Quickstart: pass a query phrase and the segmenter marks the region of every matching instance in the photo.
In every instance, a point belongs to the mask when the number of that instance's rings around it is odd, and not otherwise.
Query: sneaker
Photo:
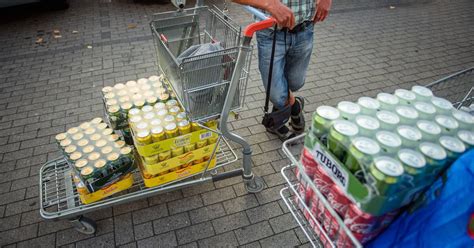
[[[303,112],[304,106],[304,99],[300,97],[295,97],[295,102],[293,105],[291,110],[290,125],[296,134],[300,134],[304,132],[305,128],[305,121]]]
[[[293,132],[291,132],[289,128],[285,125],[283,125],[283,126],[277,129],[271,128],[266,127],[267,132],[278,136],[281,141],[285,141],[288,139],[295,137],[297,135]]]

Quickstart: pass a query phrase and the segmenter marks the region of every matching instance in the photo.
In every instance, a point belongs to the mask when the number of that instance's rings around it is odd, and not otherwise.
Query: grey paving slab
[[[246,192],[241,180],[237,178],[181,190],[103,210],[87,215],[99,222],[96,235],[79,235],[67,221],[54,222],[42,220],[39,214],[38,169],[44,162],[59,155],[54,142],[54,135],[95,116],[102,115],[100,92],[101,87],[157,73],[152,36],[148,24],[153,13],[174,9],[171,5],[120,0],[114,1],[71,0],[71,9],[56,12],[44,11],[30,6],[0,11],[0,246],[22,247],[61,246],[167,247],[180,245],[184,247],[279,247],[307,246],[306,240],[279,199],[279,192],[283,182],[278,172],[288,163],[280,149],[281,143],[274,135],[268,134],[260,123],[264,98],[264,93],[256,61],[257,53],[253,54],[246,102],[238,120],[232,121],[230,128],[248,140],[255,154],[252,158],[256,174],[264,177],[266,187],[263,192],[253,195]],[[342,100],[354,101],[362,95],[374,96],[381,91],[390,92],[399,87],[408,88],[415,84],[425,84],[449,74],[474,65],[474,44],[472,18],[474,3],[468,0],[395,0],[387,1],[365,0],[335,0],[329,19],[315,26],[314,48],[304,87],[297,93],[306,99],[305,115],[308,123],[312,112],[322,104],[333,105]],[[230,15],[242,26],[253,19],[236,4],[228,3]],[[58,28],[61,38],[54,38],[51,32]],[[224,1],[206,1],[221,6]],[[40,45],[34,42],[41,36],[44,42]],[[239,168],[240,161],[228,168]]]

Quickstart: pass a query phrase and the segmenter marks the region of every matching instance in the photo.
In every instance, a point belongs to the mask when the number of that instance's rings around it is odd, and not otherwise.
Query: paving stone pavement
[[[281,142],[259,125],[264,98],[264,93],[257,67],[255,51],[248,85],[246,103],[240,119],[231,123],[231,128],[251,142],[254,152],[254,172],[264,178],[267,187],[256,195],[246,193],[240,177],[174,192],[95,212],[87,216],[97,221],[98,229],[96,235],[83,235],[75,231],[68,221],[44,221],[39,215],[38,171],[41,165],[59,155],[54,140],[54,135],[91,118],[102,115],[100,92],[101,87],[158,73],[149,25],[152,13],[174,9],[171,5],[158,5],[151,0],[134,2],[129,0],[79,0],[72,1],[70,10],[53,12],[37,10],[37,6],[2,10],[0,27],[0,246],[13,247],[114,247],[225,247],[239,246],[258,247],[289,247],[307,245],[307,241],[290,216],[278,194],[284,183],[279,172],[288,162],[281,150]],[[407,88],[414,84],[425,84],[449,74],[474,65],[474,2],[470,0],[379,1],[373,0],[336,0],[334,10],[325,23],[316,25],[313,55],[304,88],[298,93],[306,98],[306,119],[321,104],[333,105],[342,100],[354,100],[363,95],[373,96],[380,91],[392,92],[397,87]],[[228,3],[230,13],[240,24],[247,24],[253,19],[238,6]],[[58,28],[61,38],[55,38],[51,32]],[[39,45],[34,42],[40,35],[45,42]],[[221,7],[224,2],[213,2]]]

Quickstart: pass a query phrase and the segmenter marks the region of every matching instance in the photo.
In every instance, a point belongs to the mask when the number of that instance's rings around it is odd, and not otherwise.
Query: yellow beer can
[[[183,120],[179,122],[178,123],[178,128],[180,135],[182,135],[187,134],[191,132],[191,125],[188,120]]]
[[[161,153],[158,154],[159,163],[160,162],[167,160],[171,158],[171,151],[169,150],[170,151],[165,151]]]
[[[165,134],[167,139],[173,138],[178,136],[178,129],[176,124],[174,123],[170,123],[165,126]]]
[[[158,142],[166,139],[165,134],[163,127],[159,126],[154,126],[151,131],[152,141],[154,142]]]
[[[147,145],[152,143],[152,137],[150,133],[150,131],[146,130],[141,130],[137,133],[136,138],[137,142],[141,145]]]

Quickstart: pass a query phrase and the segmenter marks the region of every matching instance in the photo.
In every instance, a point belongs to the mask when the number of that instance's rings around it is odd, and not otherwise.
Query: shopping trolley
[[[361,243],[356,239],[350,231],[344,224],[342,220],[306,173],[300,161],[300,157],[304,141],[305,133],[284,142],[282,147],[283,151],[290,161],[290,165],[283,167],[281,173],[288,185],[280,190],[281,197],[305,235],[314,247],[362,247]],[[474,98],[474,67],[472,67],[458,72],[426,85],[437,96],[443,97],[452,102],[454,107],[458,109],[464,108],[473,114],[474,110],[473,102]],[[319,212],[315,213],[305,203],[303,196],[307,193],[308,187],[313,191],[313,204],[317,204]],[[297,180],[294,173],[297,169],[299,173],[299,177]],[[330,222],[329,226],[323,226],[326,220]],[[330,236],[328,230],[336,231]],[[303,193],[298,190],[304,189]],[[298,187],[303,184],[305,187]],[[314,216],[318,215],[319,219]]]
[[[198,175],[193,175],[161,186],[150,188],[145,187],[139,171],[133,171],[134,183],[128,190],[91,204],[82,204],[73,182],[69,167],[65,159],[61,158],[46,163],[40,170],[40,215],[46,219],[68,219],[80,233],[91,234],[96,230],[95,222],[82,216],[86,213],[167,192],[211,181],[217,181],[236,176],[242,176],[248,192],[255,193],[261,191],[264,186],[263,180],[251,172],[251,157],[252,151],[249,144],[241,137],[228,131],[227,122],[230,111],[237,109],[243,104],[252,49],[251,38],[256,31],[274,26],[275,20],[270,18],[251,24],[244,30],[242,37],[240,28],[226,15],[218,9],[198,6],[190,9],[181,9],[154,15],[151,25],[159,66],[165,80],[173,89],[177,98],[188,114],[192,121],[199,123],[212,119],[219,118],[219,130],[212,130],[202,124],[201,127],[219,134],[218,145],[214,152],[217,162],[215,167],[210,170],[208,164],[203,172]],[[195,44],[218,44],[223,48],[218,51],[194,56],[180,57],[178,56]],[[238,157],[227,140],[233,141],[243,147],[243,167],[239,169],[218,173],[218,168],[237,161]]]

